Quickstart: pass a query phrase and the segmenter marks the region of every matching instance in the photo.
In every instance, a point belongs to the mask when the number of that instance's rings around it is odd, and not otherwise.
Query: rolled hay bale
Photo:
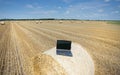
[[[33,67],[34,71],[34,75],[68,75],[58,62],[57,62],[50,56],[45,54],[41,54],[36,56],[33,58],[33,65],[34,69]]]
[[[44,54],[50,55],[54,60],[56,60],[64,69],[66,73],[67,71],[68,75],[94,75],[94,63],[91,57],[84,48],[80,45],[76,43],[72,43],[71,48],[71,52],[70,52],[69,51],[67,54],[65,50],[65,53],[63,51],[61,52],[65,54],[62,55],[58,55],[56,51],[57,51],[56,48],[53,48],[44,52]],[[69,56],[69,55],[69,53],[71,54],[70,55],[73,55],[71,56]]]
[[[44,23],[41,21],[39,21],[39,23]]]
[[[38,21],[34,22],[37,24],[40,22]]]
[[[60,24],[64,22],[63,21],[59,21]]]
[[[70,21],[70,23],[74,23],[74,21]]]
[[[84,21],[81,21],[81,23],[84,23]]]
[[[5,23],[6,22],[2,21],[1,20],[0,25],[5,25]]]

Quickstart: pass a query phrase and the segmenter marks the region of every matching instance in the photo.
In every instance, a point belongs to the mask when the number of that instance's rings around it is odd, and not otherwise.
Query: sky
[[[78,19],[101,20],[120,20],[120,0],[0,0],[0,19],[10,18],[13,19],[31,19],[36,18],[34,19],[43,18],[48,18],[65,19]]]

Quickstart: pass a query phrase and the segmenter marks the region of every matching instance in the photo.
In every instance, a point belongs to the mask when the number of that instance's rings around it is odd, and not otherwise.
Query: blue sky
[[[12,18],[16,19],[27,18],[56,18],[61,19],[59,18],[72,19],[85,19],[96,20],[100,19],[105,20],[120,20],[120,0],[0,0],[0,17],[1,19],[6,18]]]

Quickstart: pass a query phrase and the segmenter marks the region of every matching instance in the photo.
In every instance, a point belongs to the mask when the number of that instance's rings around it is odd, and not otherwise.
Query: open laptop
[[[58,55],[71,56],[72,56],[71,49],[71,41],[65,40],[57,40],[56,52]]]

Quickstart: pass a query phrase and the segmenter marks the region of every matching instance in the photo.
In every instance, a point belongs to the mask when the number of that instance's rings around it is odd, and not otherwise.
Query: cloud
[[[120,5],[117,7],[120,8]]]
[[[57,13],[59,11],[53,10],[38,10],[29,12],[27,13],[31,14],[39,14],[48,15]]]
[[[120,12],[116,10],[116,11],[111,12],[114,14],[116,14],[120,13]]]
[[[106,2],[110,2],[110,0],[103,0]]]
[[[108,11],[109,11],[111,10],[105,8],[109,8],[107,7],[111,5],[110,4],[102,2],[82,2],[84,3],[79,3],[70,5],[67,7],[66,8],[64,12],[64,16],[69,17],[75,18],[86,19],[86,18],[89,19],[93,19],[98,18],[99,19],[100,18],[104,18],[108,17]]]
[[[58,9],[61,9],[63,7],[59,6]]]
[[[104,12],[104,10],[103,9],[99,9],[98,12]]]
[[[99,8],[103,8],[107,6],[109,6],[109,4],[105,4],[97,2],[83,2],[85,3],[80,3],[73,5],[71,5],[67,8],[72,9],[78,9],[76,10],[81,9],[90,9]]]
[[[103,8],[104,8],[110,5],[109,4],[102,4],[102,3],[98,3],[98,2],[84,2],[84,3],[78,3],[79,4],[71,5],[66,8],[66,11],[72,12],[71,13],[75,13],[78,12],[78,13],[80,12],[84,14],[85,11],[86,13],[89,12],[89,13],[96,12],[98,13],[98,12],[103,12],[104,11]],[[97,11],[99,11],[97,12]],[[98,10],[99,9],[99,10]]]
[[[71,12],[69,11],[64,12],[67,14],[68,14]]]
[[[64,0],[62,1],[66,3],[70,3],[74,0]]]
[[[26,7],[29,8],[33,8],[35,7],[31,4],[27,4]]]
[[[31,4],[27,4],[25,7],[33,9],[37,9],[42,8],[41,6],[34,4],[36,5]]]

